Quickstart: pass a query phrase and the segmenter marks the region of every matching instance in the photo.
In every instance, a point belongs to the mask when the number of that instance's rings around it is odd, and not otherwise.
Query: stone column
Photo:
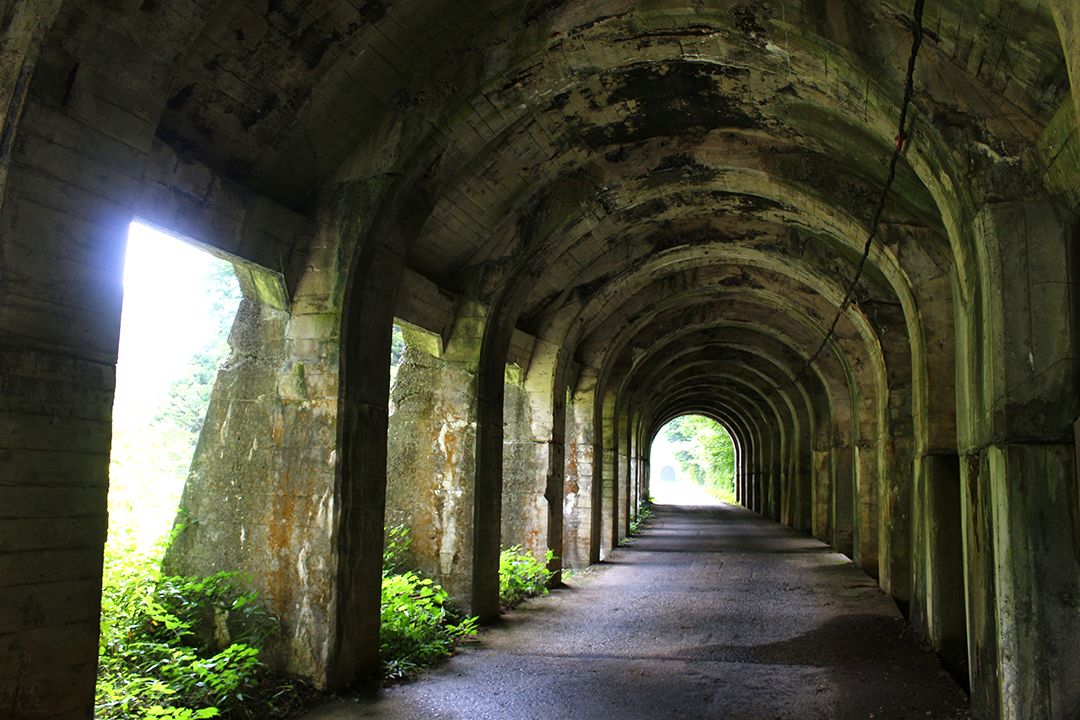
[[[410,529],[412,542],[406,562],[445,587],[463,609],[471,606],[473,550],[473,517],[476,440],[476,365],[483,322],[466,317],[459,317],[446,354],[431,354],[432,345],[422,331],[406,326],[403,330],[406,347],[391,396],[393,412],[389,420],[388,436],[386,526],[402,524]]]
[[[599,561],[599,527],[596,515],[599,505],[596,501],[596,486],[593,475],[595,446],[594,441],[594,400],[596,376],[584,374],[578,381],[576,390],[571,397],[566,415],[566,436],[568,441],[565,458],[565,493],[563,506],[564,528],[564,567],[580,568]]]
[[[545,496],[547,489],[550,433],[545,433],[546,428],[538,428],[542,433],[534,433],[533,403],[527,390],[521,367],[507,364],[504,398],[503,474],[501,532],[503,546],[520,545],[542,561],[548,548],[548,501]],[[550,419],[550,407],[546,415]]]
[[[1080,623],[1076,623],[1080,581],[1080,532],[1073,424],[1080,408],[1076,357],[1080,354],[1076,326],[1075,254],[1071,224],[1058,218],[1052,205],[1041,203],[1007,203],[985,206],[975,219],[976,240],[986,253],[977,304],[968,307],[959,360],[962,403],[958,415],[962,462],[965,582],[968,601],[968,644],[973,704],[980,717],[1018,720],[1025,717],[1080,717],[1080,652]]]

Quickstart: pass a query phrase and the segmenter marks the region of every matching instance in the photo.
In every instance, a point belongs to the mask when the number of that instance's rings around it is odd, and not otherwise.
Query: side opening
[[[207,413],[218,370],[230,358],[229,334],[243,296],[232,264],[175,237],[136,221],[130,225],[124,269],[124,295],[113,411],[108,500],[109,525],[104,560],[96,719],[140,716],[154,707],[206,710],[217,702],[184,674],[212,667],[212,639],[201,643],[191,611],[214,592],[209,588],[162,576],[161,563],[171,537],[188,474]]]

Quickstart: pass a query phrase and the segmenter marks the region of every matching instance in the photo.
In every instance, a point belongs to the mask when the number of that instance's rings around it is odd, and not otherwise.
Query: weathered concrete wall
[[[545,495],[547,487],[548,443],[543,439],[534,437],[529,394],[525,386],[523,372],[515,365],[508,365],[504,390],[502,523],[501,532],[503,547],[520,545],[542,561],[548,548],[548,503]]]
[[[131,110],[136,96],[155,97],[155,83],[136,70],[126,73],[130,96],[121,100],[105,78],[124,73],[129,61],[139,67],[156,62],[153,49],[132,45],[128,61],[103,56],[86,58],[81,75],[70,78],[70,59],[47,37],[55,22],[65,22],[58,2],[4,3],[0,11],[0,100],[4,111],[0,136],[0,484],[0,715],[14,720],[88,717],[95,679],[113,396],[121,304],[121,277],[131,198],[152,126],[133,116],[121,124],[116,117]]]
[[[391,395],[393,412],[389,421],[388,436],[386,526],[405,525],[412,533],[412,543],[406,563],[445,587],[462,607],[468,607],[471,589],[473,506],[476,429],[475,420],[475,369],[468,365],[433,356],[417,348],[421,343],[405,330],[406,348]]]
[[[281,617],[284,634],[274,648],[274,664],[324,683],[333,628],[333,599],[337,584],[331,561],[333,554],[338,382],[338,317],[333,314],[290,314],[245,298],[230,335],[231,356],[219,372],[176,522],[183,527],[164,560],[166,571],[181,574],[208,574],[219,571],[239,571],[247,575],[270,609]]]
[[[1045,203],[1008,203],[983,207],[974,226],[986,250],[981,302],[960,315],[958,432],[961,443],[962,509],[969,662],[973,705],[978,713],[991,718],[1066,717],[1080,713],[1080,696],[1071,680],[1079,664],[1080,625],[1062,619],[1075,616],[1074,598],[1078,593],[1075,452],[1072,429],[1078,406],[1076,294],[1072,218],[1062,217]]]
[[[585,376],[579,382],[578,387],[568,402],[566,439],[564,521],[564,566],[571,568],[581,568],[599,560],[599,531],[595,523],[597,508],[593,471],[595,465],[594,422],[593,400],[595,387],[595,377]]]

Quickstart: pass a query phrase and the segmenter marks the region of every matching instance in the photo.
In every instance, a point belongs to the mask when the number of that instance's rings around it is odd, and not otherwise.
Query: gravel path
[[[968,718],[966,696],[940,666],[936,656],[918,646],[893,603],[867,575],[821,543],[740,508],[659,506],[645,533],[614,553],[610,561],[569,579],[568,586],[507,614],[499,626],[482,632],[479,640],[417,681],[379,691],[374,696],[335,700],[308,715],[305,720],[344,720],[356,718],[418,719],[665,719],[696,720],[933,719]]]

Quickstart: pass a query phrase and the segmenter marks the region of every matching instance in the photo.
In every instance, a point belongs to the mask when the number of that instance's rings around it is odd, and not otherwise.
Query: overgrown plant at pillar
[[[638,535],[647,521],[651,518],[653,513],[652,508],[652,498],[646,498],[640,501],[637,513],[631,520],[629,530],[629,535]]]
[[[522,549],[520,545],[515,545],[502,551],[500,555],[500,604],[503,609],[510,609],[528,598],[549,593],[547,585],[553,575],[547,568],[554,558],[554,552],[548,549],[543,564],[530,552]]]
[[[132,544],[124,548],[111,543],[105,558],[95,716],[98,720],[140,717],[192,720],[217,717],[246,719],[288,717],[311,691],[301,683],[268,670],[260,654],[265,643],[278,631],[277,620],[259,603],[257,595],[242,588],[238,574],[221,572],[207,577],[169,576],[160,573],[160,550],[140,551]]]
[[[446,591],[439,585],[413,571],[400,572],[404,555],[412,541],[405,526],[395,526],[387,530],[384,546],[381,608],[380,652],[385,678],[402,679],[442,658],[451,655],[458,642],[476,634],[477,618],[462,616],[453,606]]]

